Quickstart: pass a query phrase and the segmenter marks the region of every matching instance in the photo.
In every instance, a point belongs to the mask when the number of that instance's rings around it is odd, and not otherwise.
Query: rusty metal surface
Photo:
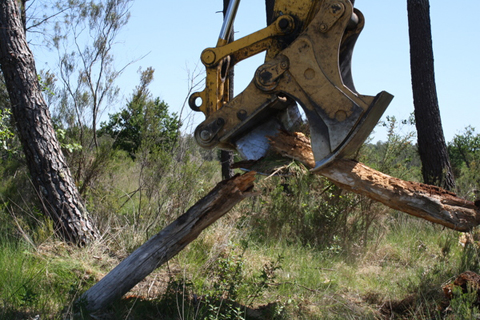
[[[287,112],[295,100],[302,108],[309,124],[313,151],[318,168],[337,157],[344,157],[358,148],[371,131],[393,97],[384,91],[375,96],[361,95],[355,91],[350,65],[355,43],[364,25],[364,18],[361,12],[354,8],[350,0],[276,0],[272,24],[250,35],[228,44],[219,39],[217,47],[204,49],[201,59],[207,70],[206,89],[193,94],[190,99],[192,108],[205,114],[206,120],[197,127],[195,138],[202,147],[211,148],[216,146],[228,149],[237,149],[244,158],[256,158],[268,151],[268,146],[262,136],[275,134],[279,127],[289,130],[288,123],[274,122]],[[266,51],[266,62],[258,68],[250,85],[236,97],[228,97],[228,81],[224,80],[229,67],[261,51]]]

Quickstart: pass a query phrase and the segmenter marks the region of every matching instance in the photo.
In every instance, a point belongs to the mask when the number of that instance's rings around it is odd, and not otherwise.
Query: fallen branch
[[[177,254],[206,228],[222,216],[237,203],[251,195],[255,173],[251,171],[243,175],[221,182],[206,196],[199,201],[185,213],[135,251],[95,285],[82,295],[80,299],[89,312],[104,308],[127,292],[154,270]],[[455,194],[434,186],[405,181],[384,174],[355,161],[342,159],[333,162],[316,173],[323,175],[345,189],[365,195],[390,207],[458,231],[469,231],[480,223],[480,208],[475,203],[458,198]],[[289,134],[282,131],[279,135],[270,138],[273,149],[285,156],[298,160],[312,169],[315,164],[309,140],[302,134]]]
[[[414,182],[405,181],[382,173],[353,160],[342,159],[334,161],[326,167],[316,172],[328,178],[344,189],[367,196],[392,208],[406,213],[458,231],[468,231],[480,224],[480,207],[475,203],[459,198],[455,194],[438,187]],[[315,163],[309,139],[300,133],[290,134],[286,132],[280,132],[277,136],[269,138],[273,149],[285,156],[298,160],[310,168],[314,167]]]
[[[80,299],[88,311],[95,311],[104,308],[116,299],[121,297],[154,270],[166,262],[178,253],[188,244],[198,237],[201,232],[231,209],[236,204],[252,194],[253,183],[256,173],[252,171],[240,176],[235,176],[231,179],[220,182],[209,194],[200,200],[184,214],[136,250],[89,290],[84,293]]]

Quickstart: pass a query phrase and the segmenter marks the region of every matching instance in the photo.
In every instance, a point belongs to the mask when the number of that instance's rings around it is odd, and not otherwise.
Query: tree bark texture
[[[245,198],[253,194],[251,191],[255,177],[255,172],[251,171],[243,175],[238,175],[229,180],[225,180],[219,183],[210,193],[200,200],[185,213],[159,233],[151,238],[144,244],[136,250],[83,295],[80,300],[85,301],[88,310],[93,311],[105,308],[112,302],[122,296],[154,270],[176,255],[187,245],[199,236],[202,231],[225,214],[236,204]]]
[[[402,211],[406,213],[458,231],[468,231],[480,224],[480,207],[475,203],[459,198],[454,194],[439,187],[413,182],[405,181],[382,173],[353,160],[341,159],[333,162],[316,173],[323,175],[331,180],[342,188],[363,195],[380,202],[393,209]],[[279,135],[270,138],[273,149],[288,157],[298,160],[310,168],[314,167],[315,163],[309,140],[302,133],[290,134],[282,131]]]
[[[28,46],[21,18],[21,11],[16,0],[5,0],[0,3],[0,63],[12,106],[12,111],[16,124],[33,184],[42,203],[44,212],[53,220],[56,232],[66,241],[82,245],[96,238],[97,232],[81,200],[74,182],[72,178],[54,131],[48,108],[42,94],[37,75],[33,55]]]
[[[455,184],[450,164],[441,122],[434,75],[434,61],[432,43],[429,4],[429,0],[407,0],[410,48],[411,75],[416,125],[418,137],[418,145],[422,166],[422,173],[425,184],[440,186],[451,191]]]

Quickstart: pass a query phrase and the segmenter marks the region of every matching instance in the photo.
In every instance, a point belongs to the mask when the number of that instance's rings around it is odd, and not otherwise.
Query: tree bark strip
[[[16,0],[5,0],[0,3],[0,63],[12,107],[12,113],[14,117],[32,180],[43,206],[44,213],[50,216],[53,221],[56,230],[64,240],[81,245],[85,244],[97,237],[97,231],[90,219],[81,199],[71,175],[55,134],[48,108],[42,94],[36,71],[34,57],[28,46],[21,18],[21,11]]]
[[[353,160],[339,159],[315,173],[325,176],[344,189],[369,197],[386,205],[391,208],[402,211],[406,213],[458,231],[469,231],[480,223],[480,208],[472,202],[459,198],[453,193],[435,186],[405,181],[382,173]],[[292,135],[282,131],[279,135],[270,138],[272,147],[283,155],[297,160],[303,163],[308,167],[313,168],[315,164],[309,140],[303,134],[297,133]]]
[[[154,270],[176,255],[188,244],[198,237],[202,231],[225,214],[236,204],[245,198],[253,194],[251,191],[255,177],[255,172],[251,171],[243,175],[238,175],[229,180],[222,181],[206,196],[200,200],[184,214],[136,250],[82,296],[79,301],[86,301],[86,308],[90,311],[103,309],[116,299],[121,297]]]

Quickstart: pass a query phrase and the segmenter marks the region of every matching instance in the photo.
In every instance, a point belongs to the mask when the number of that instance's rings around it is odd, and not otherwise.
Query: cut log
[[[93,311],[105,308],[112,302],[122,296],[154,270],[166,262],[178,253],[188,244],[198,237],[202,231],[222,216],[236,204],[248,196],[253,195],[251,191],[255,177],[255,172],[251,171],[243,175],[237,175],[230,179],[221,182],[206,196],[200,200],[185,213],[159,233],[151,238],[123,261],[96,284],[82,295],[80,299],[88,311]]]
[[[333,161],[330,165],[315,172],[328,178],[342,188],[366,196],[382,203],[389,207],[452,229],[460,231],[468,231],[480,224],[480,208],[477,201],[476,203],[459,198],[453,193],[435,186],[414,182],[405,181],[382,173],[354,160],[341,159]],[[298,160],[310,168],[314,167],[315,163],[309,139],[301,133],[294,133],[280,132],[276,137],[269,137],[272,148],[284,156]]]

